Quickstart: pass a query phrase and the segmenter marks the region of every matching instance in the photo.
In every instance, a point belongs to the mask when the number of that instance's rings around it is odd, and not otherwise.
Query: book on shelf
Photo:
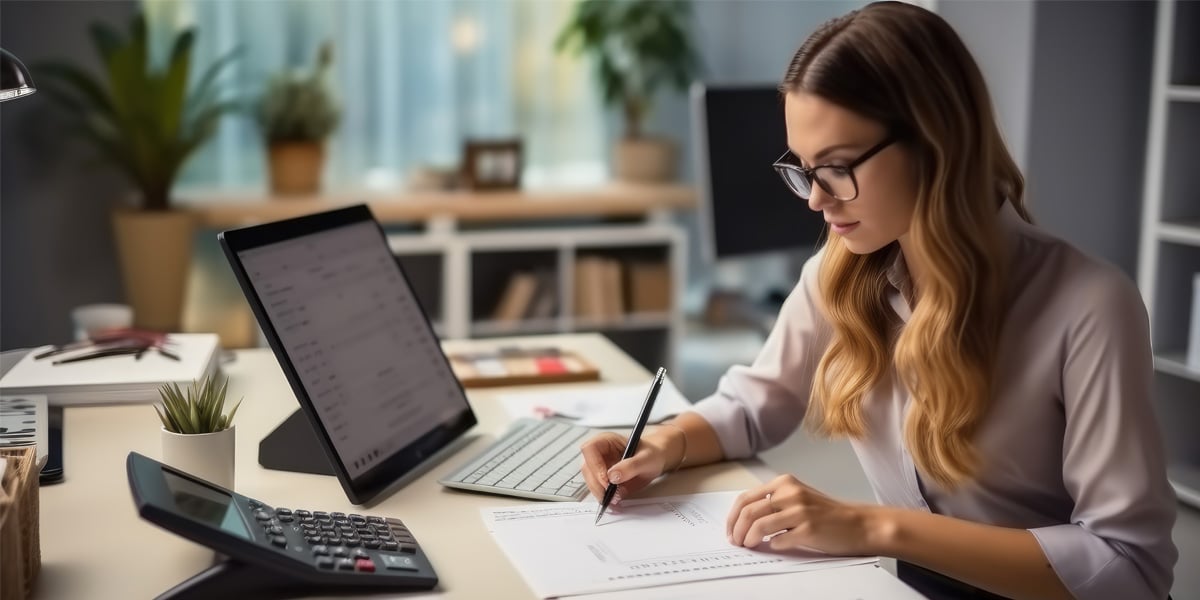
[[[606,319],[617,320],[625,314],[624,287],[621,263],[613,258],[594,256],[584,256],[577,259],[575,269],[575,315],[579,317],[602,320]]]
[[[583,357],[571,351],[555,347],[506,347],[488,351],[448,353],[448,357],[453,371],[465,388],[546,383],[558,383],[599,380],[599,370]]]
[[[543,320],[555,317],[558,308],[560,291],[557,277],[553,269],[542,269],[535,272],[537,284],[536,290],[527,312],[524,315],[526,319]]]
[[[634,313],[662,313],[670,310],[672,300],[671,295],[671,282],[670,272],[666,261],[644,261],[636,260],[629,262],[626,266],[629,283],[630,310]]]
[[[526,271],[517,271],[510,276],[507,284],[491,316],[492,320],[499,322],[514,323],[522,319],[530,309],[538,288],[538,278],[534,273]]]
[[[93,350],[83,349],[38,359],[39,355],[56,347],[46,346],[30,351],[0,379],[0,394],[7,396],[46,395],[50,405],[148,403],[159,401],[158,389],[164,384],[173,383],[183,386],[202,379],[218,368],[219,358],[218,335],[206,333],[168,334],[166,347],[175,358],[154,350],[138,356],[130,354],[55,364],[59,360]]]

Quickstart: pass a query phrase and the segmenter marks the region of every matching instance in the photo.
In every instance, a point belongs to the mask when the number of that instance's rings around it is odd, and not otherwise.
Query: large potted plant
[[[591,55],[606,106],[620,106],[624,116],[625,130],[614,151],[614,174],[619,179],[642,181],[666,180],[674,176],[675,154],[674,144],[664,138],[645,135],[642,127],[656,93],[666,85],[682,92],[701,68],[688,31],[689,3],[681,0],[585,0],[578,4],[572,16],[556,38],[557,51]]]
[[[325,141],[338,125],[339,110],[327,82],[328,71],[332,63],[332,45],[327,42],[320,47],[315,68],[310,72],[285,71],[272,78],[258,104],[256,115],[267,146],[271,190],[273,194],[284,197],[311,194],[319,192],[324,162]]]
[[[123,172],[137,189],[132,200],[114,209],[114,229],[125,290],[137,327],[163,331],[179,331],[195,226],[191,213],[171,209],[172,186],[186,160],[214,134],[220,117],[236,108],[233,100],[222,98],[216,84],[217,74],[234,58],[232,52],[212,63],[190,87],[195,31],[190,28],[172,35],[164,65],[155,65],[150,57],[146,20],[141,13],[133,18],[127,35],[100,22],[90,26],[91,38],[103,68],[99,77],[74,64],[58,61],[37,65],[39,85],[69,111],[72,130],[90,142],[99,153],[99,158]]]

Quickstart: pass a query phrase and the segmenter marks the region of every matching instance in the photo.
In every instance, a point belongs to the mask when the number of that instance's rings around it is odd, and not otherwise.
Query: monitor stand
[[[298,409],[259,442],[259,463],[263,468],[323,475],[336,475],[325,451],[312,428],[308,418]]]

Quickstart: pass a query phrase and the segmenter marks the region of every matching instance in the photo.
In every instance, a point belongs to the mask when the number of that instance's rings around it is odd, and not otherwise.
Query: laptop
[[[389,248],[384,231],[365,204],[301,217],[222,232],[217,237],[243,292],[298,401],[304,418],[312,430],[312,442],[296,436],[289,444],[298,455],[318,445],[329,463],[326,472],[334,473],[351,502],[364,505],[393,490],[459,447],[478,420],[406,275]],[[591,432],[587,428],[558,422],[526,419],[514,422],[498,439],[440,482],[447,487],[549,500],[580,500],[587,491],[579,471],[579,443]]]

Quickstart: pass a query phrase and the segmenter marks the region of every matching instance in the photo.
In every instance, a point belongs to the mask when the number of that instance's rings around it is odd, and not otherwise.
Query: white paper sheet
[[[832,600],[924,600],[924,596],[918,593],[876,564],[863,564],[783,574],[775,574],[702,581],[588,595],[585,600],[728,600],[732,598],[739,600],[778,600],[789,598]]]
[[[609,512],[599,525],[593,525],[598,503],[594,502],[544,504],[481,510],[486,525],[512,563],[539,597],[546,598],[760,574],[792,572],[870,562],[875,558],[845,558],[813,553],[784,553],[746,549],[730,545],[724,535],[725,517],[738,491],[622,501],[620,512]]]
[[[579,389],[502,394],[497,397],[510,419],[547,416],[538,408],[543,408],[582,426],[598,428],[633,427],[649,388],[648,382],[644,384],[619,385],[605,384],[584,387]],[[687,410],[691,405],[668,377],[664,382],[651,413],[650,423],[656,423]]]

